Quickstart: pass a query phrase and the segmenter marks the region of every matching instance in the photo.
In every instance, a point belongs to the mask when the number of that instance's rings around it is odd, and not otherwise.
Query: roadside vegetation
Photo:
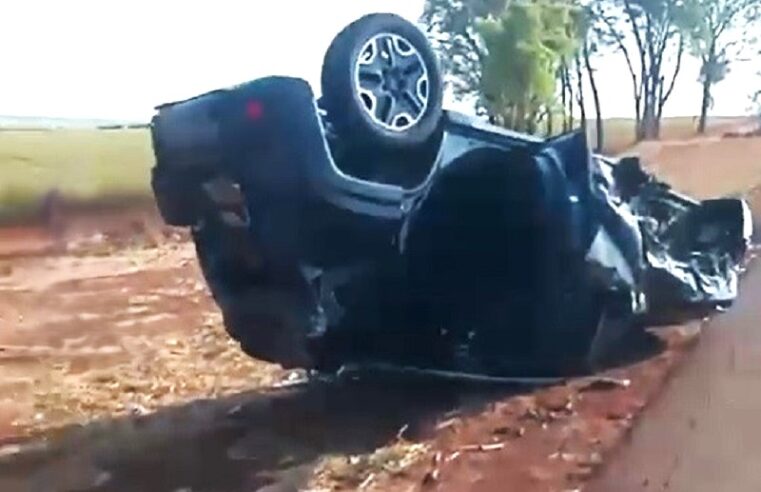
[[[64,198],[77,201],[95,201],[117,197],[131,198],[149,196],[149,174],[153,161],[149,134],[146,130],[134,129],[107,130],[91,129],[19,130],[0,130],[0,219],[26,216],[34,213],[39,206],[41,198],[51,191],[57,191]]]
[[[118,129],[112,130],[92,129],[20,130],[0,130],[0,224],[7,222],[21,222],[33,218],[38,212],[44,197],[52,191],[57,191],[62,198],[74,201],[98,203],[104,201],[150,198],[150,171],[153,161],[149,132],[143,129]],[[631,147],[636,123],[633,119],[618,118],[603,121],[606,138],[603,150],[610,154],[617,154]],[[663,139],[675,140],[690,138],[695,135],[695,118],[666,118],[663,124]],[[709,120],[709,129],[734,124],[736,119],[715,118]],[[596,122],[589,122],[588,129],[591,141],[596,140]],[[562,129],[562,120],[556,116],[557,127]]]
[[[761,13],[761,0],[427,0],[422,19],[442,56],[451,88],[457,96],[471,100],[493,122],[516,130],[534,133],[553,134],[576,127],[586,128],[593,118],[597,128],[604,128],[605,109],[602,105],[596,75],[602,56],[619,56],[625,61],[631,80],[629,91],[634,117],[630,142],[661,138],[664,110],[674,92],[686,56],[695,55],[701,62],[702,101],[696,101],[697,118],[692,127],[698,134],[706,132],[710,109],[714,107],[713,88],[725,78],[733,61],[745,55],[755,44],[752,33],[757,32]],[[596,150],[607,149],[605,132],[593,132]],[[586,113],[588,107],[594,107],[594,117]]]
[[[603,119],[602,125],[605,138],[601,149],[604,154],[611,155],[618,155],[631,149],[636,142],[634,135],[636,128],[636,123],[635,119],[619,118]],[[664,118],[661,124],[661,134],[660,139],[664,141],[683,140],[688,140],[696,137],[696,126],[699,122],[699,118],[693,117],[675,117],[673,118]],[[744,123],[748,119],[741,117],[713,117],[706,120],[706,134],[720,135]],[[597,137],[597,124],[594,120],[586,123],[590,142],[594,142]],[[576,125],[581,124],[577,120]]]

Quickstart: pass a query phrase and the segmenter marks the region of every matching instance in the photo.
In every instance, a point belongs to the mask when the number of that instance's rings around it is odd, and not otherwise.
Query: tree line
[[[554,133],[558,130],[569,130],[577,123],[584,129],[587,125],[587,99],[591,100],[597,127],[595,147],[600,151],[604,143],[603,120],[599,85],[596,76],[602,56],[620,56],[627,67],[633,113],[635,117],[635,140],[657,139],[660,135],[664,109],[675,90],[677,78],[687,55],[697,56],[701,64],[699,81],[702,85],[697,132],[705,133],[709,113],[714,104],[713,90],[728,74],[731,63],[741,57],[755,42],[752,35],[761,17],[761,0],[426,0],[422,19],[436,48],[440,51],[447,82],[456,96],[473,100],[478,110],[493,122],[521,131]]]

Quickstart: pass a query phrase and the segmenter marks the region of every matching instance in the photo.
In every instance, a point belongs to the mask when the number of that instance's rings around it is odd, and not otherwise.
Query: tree
[[[565,59],[561,59],[557,74],[558,80],[561,86],[561,102],[563,118],[563,132],[568,132],[573,128],[574,114],[574,91],[569,68]]]
[[[581,56],[580,56],[578,49],[574,57],[574,63],[576,71],[577,91],[577,102],[580,113],[580,125],[586,135],[587,132],[587,119],[585,95],[583,80]]]
[[[473,97],[483,107],[483,101],[480,96],[482,65],[486,52],[475,27],[477,20],[503,11],[508,0],[426,0],[421,20],[427,27],[429,37],[434,47],[441,55],[442,67],[446,75],[446,81],[456,97],[461,98]]]
[[[584,24],[582,28],[584,35],[581,51],[586,75],[588,79],[595,110],[595,148],[596,152],[602,152],[604,145],[604,127],[600,94],[596,76],[597,71],[593,64],[593,59],[599,54],[611,48],[610,37],[606,35],[606,23],[598,17],[599,11],[595,7],[597,0],[587,0],[584,4]]]
[[[583,10],[577,0],[426,0],[422,21],[427,25],[429,37],[440,54],[448,85],[457,98],[473,98],[479,109],[489,114],[490,120],[524,130],[535,129],[540,120],[544,120],[549,134],[554,130],[554,117],[561,108],[555,98],[561,95],[564,131],[573,127],[575,109],[583,100],[583,85],[578,68],[587,69],[587,59],[582,56],[583,66],[573,65],[578,57],[587,25],[583,17]],[[551,81],[546,80],[550,69],[556,78]],[[595,85],[595,100],[599,101]]]
[[[573,57],[573,71],[569,66],[567,60],[563,59],[558,72],[558,81],[561,87],[560,92],[561,104],[564,109],[563,130],[568,131],[573,128],[575,115],[578,107],[580,126],[587,131],[587,98],[584,80],[588,79],[595,110],[596,124],[596,136],[595,149],[601,152],[604,142],[604,130],[600,95],[596,77],[596,72],[592,63],[593,58],[600,50],[600,46],[604,44],[600,34],[600,28],[597,24],[594,10],[590,8],[590,1],[581,3],[576,15],[576,31],[575,36],[579,46]],[[574,98],[574,85],[576,89],[576,95]]]
[[[514,2],[507,4],[500,14],[477,22],[477,31],[483,41],[485,52],[482,58],[481,89],[490,115],[505,126],[534,133],[542,115],[551,115],[551,108],[555,103],[558,70],[563,66],[563,60],[573,59],[579,48],[580,10],[570,3],[547,0],[536,0],[532,2]],[[572,87],[569,81],[567,88]]]
[[[703,85],[701,108],[698,133],[705,133],[708,113],[713,101],[712,88],[724,79],[729,71],[730,61],[738,58],[743,48],[742,40],[747,42],[748,28],[761,16],[761,0],[687,0],[688,12],[689,16],[684,30],[689,40],[693,54],[701,60],[701,68],[699,80]]]
[[[658,138],[660,131],[660,123],[665,105],[673,92],[681,67],[685,46],[682,30],[687,21],[686,7],[683,0],[599,0],[590,3],[595,16],[605,27],[604,34],[625,59],[632,82],[635,110],[637,140]],[[667,76],[669,65],[674,67]]]
[[[595,75],[595,70],[592,65],[592,53],[597,51],[597,46],[589,37],[585,38],[582,50],[586,70],[590,84],[595,108],[596,122],[595,135],[596,133],[595,150],[598,152],[602,152],[604,145],[604,125],[599,91]]]

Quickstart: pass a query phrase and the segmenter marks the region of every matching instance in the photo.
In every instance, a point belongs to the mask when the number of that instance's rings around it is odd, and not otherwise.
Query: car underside
[[[152,127],[157,164],[153,172],[153,188],[162,215],[169,224],[191,228],[202,270],[230,333],[251,356],[289,366],[333,372],[346,365],[380,364],[493,376],[566,374],[592,369],[614,342],[648,324],[665,323],[730,304],[737,295],[739,269],[752,232],[748,206],[741,199],[694,200],[679,194],[644,171],[637,158],[611,160],[591,153],[581,131],[547,139],[507,131],[476,118],[441,109],[441,77],[424,36],[406,21],[383,13],[356,21],[335,39],[324,64],[322,98],[317,99],[306,81],[287,77],[268,77],[160,107]]]

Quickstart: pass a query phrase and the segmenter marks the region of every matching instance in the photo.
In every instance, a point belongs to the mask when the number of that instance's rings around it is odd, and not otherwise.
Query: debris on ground
[[[593,391],[606,391],[616,389],[623,389],[628,388],[631,384],[631,380],[627,379],[622,379],[610,377],[595,376],[595,377],[584,378],[578,385],[578,389],[580,392]]]
[[[129,360],[102,373],[75,374],[70,363],[50,367],[47,375],[42,375],[35,381],[35,411],[58,416],[56,424],[84,423],[97,418],[124,415],[146,415],[159,408],[182,403],[199,398],[213,398],[261,386],[270,386],[277,381],[282,369],[253,360],[242,353],[236,343],[229,339],[220,323],[210,327],[202,325],[191,330],[190,336],[183,340],[169,339],[165,347],[145,339],[130,340]],[[42,422],[33,419],[17,421],[16,425],[29,429],[38,429],[51,425],[49,418]]]
[[[13,313],[14,318],[25,325],[25,332],[5,331],[2,338],[3,370],[10,379],[0,386],[0,396],[12,389],[15,400],[29,407],[17,416],[12,424],[23,433],[37,433],[50,428],[82,423],[105,417],[144,416],[160,408],[202,398],[213,398],[279,382],[285,373],[280,367],[254,360],[244,354],[224,330],[221,316],[202,289],[193,264],[179,271],[173,261],[179,257],[193,257],[186,244],[178,251],[173,243],[149,250],[122,249],[110,258],[65,256],[49,260],[59,263],[59,268],[25,272],[21,262],[11,278],[24,289],[8,291],[7,302],[0,302],[0,317]],[[149,272],[158,263],[166,264],[172,274],[155,273],[141,276],[131,272],[136,268]],[[76,290],[58,280],[64,272],[69,276],[84,275]],[[40,302],[46,310],[57,310],[57,318],[49,320],[39,315]],[[12,383],[11,372],[19,371],[19,383]],[[134,290],[127,281],[132,275],[137,283]],[[298,374],[290,372],[287,381],[294,381]],[[28,344],[22,336],[39,338]],[[22,286],[24,282],[41,282],[37,285]],[[110,284],[120,287],[111,291],[105,290]],[[56,337],[53,329],[67,331]],[[34,359],[33,372],[26,369]],[[192,310],[186,306],[195,299]]]
[[[474,444],[462,446],[460,449],[461,451],[472,452],[485,452],[496,451],[504,449],[505,445],[502,441],[497,443],[487,444]]]
[[[369,483],[377,478],[400,475],[417,463],[429,454],[430,448],[428,444],[399,440],[388,446],[379,448],[367,455],[337,456],[330,456],[323,458],[317,466],[313,479],[309,486],[309,490],[335,490],[336,485],[350,489],[367,487]]]

